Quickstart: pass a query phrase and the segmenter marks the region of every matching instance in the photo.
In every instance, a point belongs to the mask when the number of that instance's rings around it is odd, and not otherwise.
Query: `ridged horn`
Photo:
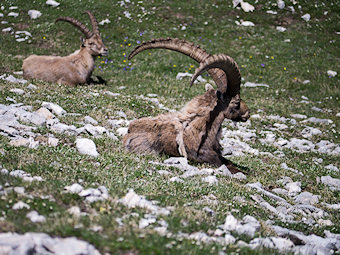
[[[128,58],[129,60],[141,52],[148,49],[157,49],[157,48],[173,50],[181,53],[185,55],[190,57],[196,61],[200,63],[206,59],[212,56],[199,46],[184,40],[181,40],[177,38],[160,38],[158,39],[154,39],[143,43],[138,46],[130,53]],[[211,69],[207,71],[211,76],[216,84],[218,88],[225,86],[227,82],[226,74],[222,70],[218,69]]]
[[[65,21],[70,23],[76,27],[84,34],[87,39],[93,36],[93,32],[90,31],[85,25],[73,18],[69,17],[58,17],[55,22],[61,21]]]
[[[98,22],[97,21],[95,17],[91,11],[86,11],[83,13],[87,13],[89,16],[92,26],[92,30],[94,34],[99,34]]]
[[[239,68],[236,62],[230,57],[224,54],[215,55],[211,56],[201,63],[200,64],[199,68],[196,69],[190,84],[191,86],[200,74],[212,68],[216,69],[217,68],[223,71],[226,75],[227,79],[227,83],[222,87],[218,88],[221,93],[233,97],[240,93],[241,76]]]

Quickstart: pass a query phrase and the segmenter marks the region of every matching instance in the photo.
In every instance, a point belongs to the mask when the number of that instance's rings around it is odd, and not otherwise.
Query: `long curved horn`
[[[226,94],[229,96],[233,97],[240,93],[241,76],[239,68],[236,62],[230,57],[224,54],[220,54],[211,56],[201,63],[200,64],[199,68],[196,69],[191,81],[190,85],[194,84],[193,83],[201,73],[212,68],[217,68],[221,70],[226,74],[227,78],[227,83],[222,87],[218,89],[222,94]]]
[[[143,43],[135,48],[129,55],[128,59],[131,59],[138,54],[143,51],[149,49],[154,49],[159,48],[173,50],[181,53],[190,57],[196,61],[200,63],[206,59],[212,56],[199,46],[184,40],[181,40],[177,38],[160,38],[158,39],[154,39],[150,41]],[[222,70],[218,69],[212,69],[208,70],[209,75],[210,74],[217,86],[219,88],[223,87],[227,83],[227,79],[226,75]]]
[[[98,22],[97,21],[95,17],[91,11],[86,11],[83,13],[87,13],[89,16],[92,26],[92,30],[94,34],[99,34]]]
[[[58,17],[55,22],[61,21],[65,21],[70,23],[76,27],[84,34],[87,39],[93,36],[93,32],[90,31],[85,25],[73,18],[69,17]]]

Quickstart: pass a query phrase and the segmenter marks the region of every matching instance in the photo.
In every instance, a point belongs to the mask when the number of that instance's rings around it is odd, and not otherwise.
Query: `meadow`
[[[14,233],[40,232],[59,238],[75,237],[92,245],[102,254],[260,254],[303,253],[308,251],[340,252],[340,173],[340,137],[339,34],[340,2],[336,0],[326,1],[286,0],[284,9],[278,8],[276,1],[249,1],[256,9],[252,12],[246,12],[231,1],[149,1],[125,0],[119,1],[59,0],[60,6],[47,5],[45,1],[3,0],[0,5],[0,246],[2,233]],[[190,78],[175,79],[179,73],[193,74],[198,64],[188,57],[176,52],[165,50],[148,50],[128,61],[128,55],[139,44],[152,38],[179,38],[195,43],[211,54],[226,53],[237,62],[242,74],[241,96],[250,108],[251,118],[244,123],[223,122],[222,143],[225,156],[246,173],[246,179],[225,175],[222,169],[181,159],[173,159],[166,155],[140,155],[127,152],[122,145],[122,137],[132,119],[179,110],[191,99],[204,93],[206,83],[216,86],[206,72],[202,76],[207,82],[198,82],[189,88]],[[91,9],[99,22],[104,21],[99,27],[103,40],[109,51],[108,56],[98,57],[93,77],[99,83],[72,87],[36,80],[22,81],[22,61],[31,54],[65,56],[80,48],[81,32],[66,22],[53,22],[60,16],[72,17],[91,27],[86,11]],[[56,104],[65,111],[59,115],[46,105],[53,115],[53,121],[37,124],[28,117],[43,107],[44,102]],[[78,138],[89,138],[96,144],[97,157],[81,154],[76,145]],[[34,20],[27,14],[29,10],[39,10],[42,15]],[[36,222],[26,215],[35,210],[40,217]],[[100,131],[91,131],[87,125],[105,128]],[[251,21],[254,26],[244,26],[244,21]],[[307,21],[301,17],[308,13],[311,18]],[[19,138],[24,140],[23,145],[15,142]],[[14,125],[5,119],[10,115]],[[278,27],[287,28],[282,33]]]

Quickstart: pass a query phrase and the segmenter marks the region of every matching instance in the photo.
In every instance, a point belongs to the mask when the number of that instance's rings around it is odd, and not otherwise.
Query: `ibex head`
[[[214,55],[210,56],[202,62],[200,64],[199,68],[196,69],[190,84],[191,86],[198,76],[205,71],[209,71],[217,86],[216,95],[219,102],[224,105],[229,105],[223,110],[225,118],[235,121],[242,121],[244,122],[248,120],[250,116],[250,112],[246,104],[240,97],[240,90],[241,78],[240,71],[238,67],[236,62],[230,57],[224,54]]]
[[[65,21],[70,23],[79,29],[85,36],[85,38],[82,43],[82,47],[86,47],[86,48],[92,56],[99,56],[97,55],[103,56],[108,54],[108,50],[105,46],[100,35],[98,27],[98,23],[94,15],[89,11],[84,12],[89,15],[89,16],[92,26],[92,31],[85,26],[85,25],[73,18],[69,17],[60,17],[56,19],[56,22],[61,21]]]
[[[200,63],[200,67],[196,69],[195,73],[192,78],[191,85],[202,72],[207,71],[217,85],[216,95],[218,103],[222,106],[224,115],[225,117],[234,121],[247,121],[250,116],[248,107],[240,97],[240,90],[241,78],[240,71],[235,61],[230,57],[224,54],[216,55],[210,55],[205,50],[201,49],[199,45],[195,45],[187,41],[174,38],[167,38],[165,39],[162,38],[158,39],[154,39],[138,46],[130,53],[129,58],[130,59],[141,52],[148,49],[154,49],[159,48],[173,50],[184,54],[190,57]]]

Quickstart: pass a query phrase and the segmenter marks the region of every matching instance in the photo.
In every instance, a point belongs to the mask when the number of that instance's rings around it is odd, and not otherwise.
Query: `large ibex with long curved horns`
[[[240,99],[240,88],[241,78],[239,69],[235,61],[230,57],[224,54],[214,55],[209,54],[198,46],[183,40],[168,38],[166,39],[155,39],[137,46],[129,55],[130,59],[144,50],[157,48],[173,50],[185,54],[200,63],[191,80],[191,85],[201,73],[206,71],[210,74],[217,86],[216,90],[211,86],[206,86],[206,93],[196,97],[186,104],[180,111],[164,114],[154,117],[146,117],[135,120],[131,122],[128,129],[128,133],[124,136],[123,141],[125,147],[128,151],[140,153],[164,153],[173,156],[184,156],[191,160],[202,163],[205,162],[218,167],[225,163],[231,172],[239,171],[226,159],[222,156],[220,143],[221,133],[221,127],[225,118],[235,121],[246,121],[250,117],[248,106]]]
[[[81,31],[85,35],[85,39],[83,39],[80,49],[70,55],[62,57],[58,56],[42,56],[32,55],[25,59],[23,63],[23,73],[25,79],[38,79],[50,82],[55,82],[60,84],[73,85],[89,83],[91,75],[94,69],[95,58],[100,55],[107,55],[108,51],[104,44],[100,35],[96,18],[90,11],[86,11],[90,18],[92,26],[92,31],[83,24],[75,19],[70,17],[60,17],[56,19],[56,22],[61,21],[69,22]]]

